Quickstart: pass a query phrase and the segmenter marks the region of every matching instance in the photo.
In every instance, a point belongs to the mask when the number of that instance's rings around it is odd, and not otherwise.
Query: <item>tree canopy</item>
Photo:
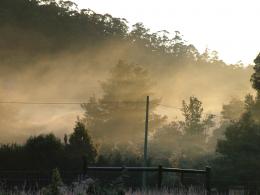
[[[254,71],[254,72],[251,78],[252,85],[255,90],[257,90],[258,94],[259,93],[260,87],[260,52],[254,61],[255,62]]]
[[[218,141],[216,150],[220,155],[213,163],[215,170],[216,174],[216,178],[220,179],[218,175],[225,174],[225,178],[221,179],[227,183],[232,183],[235,185],[241,184],[248,185],[259,186],[259,180],[260,176],[258,172],[259,166],[257,162],[260,160],[260,143],[259,104],[258,74],[259,58],[259,54],[255,60],[254,72],[251,79],[252,86],[257,92],[256,98],[250,95],[246,95],[244,106],[244,112],[238,120],[234,121],[227,127],[223,138]]]
[[[144,135],[145,107],[146,96],[153,94],[153,84],[148,72],[141,66],[133,64],[129,64],[120,60],[118,63],[111,71],[110,77],[106,81],[102,83],[103,94],[101,98],[97,99],[94,97],[90,98],[88,103],[81,105],[85,112],[85,117],[86,125],[93,136],[95,138],[102,142],[104,141],[108,143],[128,143],[139,142],[143,139]],[[159,99],[152,99],[150,106],[150,128],[151,132],[162,124],[165,118],[158,115],[153,112],[159,103]]]

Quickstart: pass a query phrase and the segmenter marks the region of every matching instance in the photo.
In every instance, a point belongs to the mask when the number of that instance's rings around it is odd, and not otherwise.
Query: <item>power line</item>
[[[0,101],[0,104],[13,104],[30,105],[74,105],[91,104],[95,104],[93,105],[100,103],[99,101],[95,102],[42,102],[24,101]],[[118,104],[122,103],[123,104],[135,104],[140,103],[144,104],[146,102],[144,101],[101,101],[101,103],[110,104]],[[175,106],[164,104],[155,103],[154,105],[165,107],[171,109],[182,111],[182,108]],[[213,114],[216,116],[218,116],[219,115]],[[153,104],[152,102],[151,104]]]
[[[181,108],[174,106],[162,104],[156,104],[156,105],[169,108],[179,110],[181,110]]]
[[[30,104],[28,105],[33,104],[38,105],[36,104],[50,105],[59,104],[64,105],[68,104],[68,105],[72,104],[76,105],[85,104],[94,104],[101,103],[99,102],[42,102],[24,101],[0,101],[0,104]],[[128,104],[130,103],[134,104],[139,103],[146,103],[143,101],[101,101],[102,104],[103,103],[115,104],[124,103]],[[182,109],[174,106],[173,106],[162,104],[154,104],[156,105],[170,108],[175,109],[181,110]]]
[[[131,104],[144,103],[146,102],[142,101],[109,101],[93,102],[40,102],[24,101],[0,101],[0,104],[20,104],[37,105],[68,105],[73,105],[90,104],[106,103],[109,104],[118,104],[122,103],[126,104],[133,103]]]
[[[82,102],[27,102],[11,101],[13,102],[9,101],[11,102],[7,101],[0,101],[0,104],[20,104],[35,105],[64,105],[69,104],[73,105],[86,104]]]

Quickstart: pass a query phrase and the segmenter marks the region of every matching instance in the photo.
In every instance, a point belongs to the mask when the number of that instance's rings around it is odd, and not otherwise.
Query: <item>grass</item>
[[[89,195],[87,194],[95,195],[93,194],[102,195],[145,195],[202,195],[206,193],[203,191],[199,191],[201,192],[191,190],[185,191],[175,191],[163,190],[159,191],[157,190],[139,191],[129,191],[124,193],[112,192],[107,192],[106,194],[100,193],[88,193],[85,191],[81,191],[65,190],[67,191],[63,191],[59,194],[64,195]],[[49,193],[45,193],[44,190],[36,191],[22,191],[24,190],[18,191],[1,191],[0,189],[0,194],[3,195],[50,195]]]
[[[134,191],[130,190],[126,192],[121,193],[117,191],[111,191],[92,193],[87,193],[84,184],[79,184],[78,186],[70,187],[66,187],[60,188],[60,195],[206,195],[206,193],[204,190],[200,190],[190,187],[192,188],[180,190],[175,189],[167,190],[169,189],[155,190],[149,190],[145,191],[139,190]],[[53,195],[55,194],[51,194],[46,191],[46,188],[36,191],[31,191],[33,190],[26,191],[22,189],[21,190],[15,189],[9,191],[5,191],[0,189],[0,195]],[[230,190],[229,195],[245,195],[245,191],[231,191]],[[222,195],[216,192],[212,192],[212,195]]]
[[[93,179],[89,178],[80,177],[79,179],[68,186],[63,184],[60,176],[58,171],[54,170],[52,178],[52,181],[50,185],[40,189],[36,190],[27,190],[28,186],[24,185],[22,188],[15,187],[11,190],[4,190],[4,187],[0,185],[0,195],[205,195],[206,191],[201,188],[192,187],[188,188],[171,188],[169,189],[165,188],[161,190],[151,189],[145,190],[125,190],[124,185],[122,184],[116,185],[106,184],[106,186],[100,185],[98,181],[94,181]],[[228,195],[243,195],[246,193],[242,191],[231,191]],[[215,191],[214,193],[212,190],[212,195],[222,195]]]

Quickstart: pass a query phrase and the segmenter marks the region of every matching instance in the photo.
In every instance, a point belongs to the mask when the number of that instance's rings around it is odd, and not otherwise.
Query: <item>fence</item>
[[[211,187],[211,179],[210,175],[211,169],[210,167],[206,167],[205,170],[189,169],[171,168],[163,167],[160,165],[157,167],[111,167],[87,167],[83,168],[83,172],[86,173],[89,171],[100,172],[98,171],[121,172],[125,171],[130,172],[157,172],[158,176],[157,183],[157,187],[160,189],[162,186],[163,172],[169,172],[180,173],[181,175],[181,181],[183,184],[183,175],[186,173],[198,174],[202,174],[205,175],[205,182],[204,186],[207,192],[207,195],[210,195]]]
[[[207,195],[210,195],[211,183],[211,168],[206,166],[205,170],[189,169],[172,168],[164,167],[160,165],[157,167],[124,167],[126,166],[118,167],[88,167],[84,164],[82,172],[61,172],[64,177],[67,178],[72,178],[79,174],[83,174],[84,175],[89,173],[90,172],[98,173],[99,172],[141,172],[139,173],[148,172],[153,172],[157,173],[157,187],[159,190],[162,186],[163,177],[163,173],[180,173],[181,182],[183,185],[184,174],[195,174],[204,175],[205,179],[204,180],[204,185],[203,185],[207,192]],[[39,171],[0,171],[0,180],[4,178],[9,178],[6,180],[10,182],[10,183],[14,182],[15,183],[20,181],[23,182],[24,178],[28,178],[25,180],[38,181],[42,181],[44,185],[45,184],[47,184],[50,180],[50,176],[51,178],[50,172],[46,171],[45,172]],[[22,176],[19,180],[19,175]]]

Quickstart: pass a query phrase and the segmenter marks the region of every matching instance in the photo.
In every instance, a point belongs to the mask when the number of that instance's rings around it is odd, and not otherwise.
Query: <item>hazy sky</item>
[[[260,13],[260,0],[159,0],[74,0],[79,6],[79,8],[89,8],[99,13],[103,14],[108,13],[115,17],[119,17],[126,18],[131,25],[137,22],[142,22],[153,31],[163,30],[167,30],[171,32],[178,30],[184,35],[184,39],[195,45],[201,52],[207,47],[212,50],[217,50],[221,58],[228,63],[235,63],[241,60],[245,63],[251,63],[260,50],[260,29],[259,25]]]

